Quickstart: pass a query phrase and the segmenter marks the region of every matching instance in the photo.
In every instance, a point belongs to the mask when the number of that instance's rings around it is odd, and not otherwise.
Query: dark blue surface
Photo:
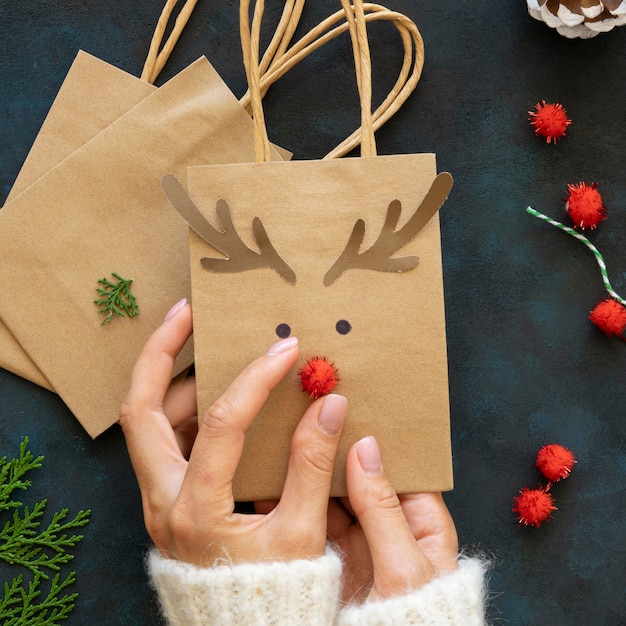
[[[453,173],[456,185],[441,214],[445,279],[456,490],[446,496],[463,542],[494,554],[492,617],[505,624],[626,625],[625,571],[626,397],[626,345],[618,339],[609,339],[587,321],[587,313],[606,295],[593,256],[581,243],[524,213],[527,205],[564,220],[562,201],[567,183],[597,181],[611,217],[589,236],[605,257],[615,291],[626,296],[626,175],[624,171],[626,135],[626,27],[588,41],[568,40],[528,17],[524,0],[439,3],[422,0],[389,0],[387,5],[409,15],[419,26],[426,44],[426,66],[420,86],[402,110],[377,136],[379,153],[437,152],[439,169]],[[142,557],[148,543],[143,527],[139,498],[121,434],[117,427],[92,442],[56,396],[0,370],[0,456],[16,454],[22,436],[29,435],[33,452],[45,455],[45,466],[33,479],[32,498],[49,496],[51,507],[92,508],[93,514],[75,561],[80,599],[68,624],[156,624],[156,608],[143,571]],[[82,49],[139,76],[152,30],[160,11],[160,2],[61,0],[31,0],[0,4],[0,203],[6,196],[78,49]],[[286,76],[267,96],[266,108],[271,139],[303,158],[321,157],[355,128],[358,115],[349,42],[345,39],[329,46]],[[164,80],[204,53],[239,97],[245,84],[238,45],[237,1],[200,2],[186,32],[163,75]],[[539,446],[556,441],[573,449],[579,461],[569,479],[553,488],[559,510],[542,529],[519,528],[510,507],[514,495],[525,485],[536,486],[542,479],[532,465]],[[553,147],[532,135],[526,113],[540,99],[563,102],[573,122],[566,137]],[[399,60],[397,40],[391,29],[381,26],[370,29],[378,101],[394,79]],[[341,6],[337,1],[312,1],[303,22],[310,26]]]

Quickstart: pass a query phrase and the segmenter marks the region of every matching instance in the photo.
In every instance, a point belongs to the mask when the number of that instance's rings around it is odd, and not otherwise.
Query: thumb
[[[363,530],[371,553],[374,572],[374,580],[369,599],[383,598],[404,594],[408,591],[420,588],[434,576],[434,569],[416,542],[403,511],[398,496],[384,474],[378,445],[374,437],[366,437],[353,445],[348,454],[346,469],[346,476],[349,500]]]

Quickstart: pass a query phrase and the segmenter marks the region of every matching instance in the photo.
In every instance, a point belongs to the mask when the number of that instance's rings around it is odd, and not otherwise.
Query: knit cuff
[[[329,549],[325,555],[314,559],[227,565],[204,568],[165,558],[155,549],[148,556],[149,573],[159,596],[163,612],[170,626],[203,626],[217,624],[224,626],[247,624],[272,625],[298,624],[316,626],[333,623],[338,608],[341,585],[341,561],[335,552]]]
[[[406,626],[483,626],[485,622],[485,599],[486,593],[484,580],[486,563],[478,559],[470,558],[462,558],[456,571],[437,577],[418,590],[403,596],[399,596],[377,601],[367,602],[358,606],[350,605],[341,610],[337,623],[338,626],[383,626],[395,624]]]

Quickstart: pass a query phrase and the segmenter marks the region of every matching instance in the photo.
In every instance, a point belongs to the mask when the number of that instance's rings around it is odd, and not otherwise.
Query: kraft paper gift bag
[[[163,42],[164,33],[177,0],[168,0],[157,24],[141,79],[131,75],[83,51],[79,51],[24,162],[7,200],[13,199],[56,165],[125,113],[155,90],[153,84],[185,26],[197,0],[186,0],[167,39]],[[54,390],[50,383],[4,324],[0,320],[0,366],[47,389]]]
[[[82,51],[77,56],[66,77],[7,199],[9,201],[16,197],[47,172],[98,133],[154,91],[155,87],[112,66]],[[4,324],[0,322],[0,367],[6,369],[48,389],[52,389],[52,385],[26,353]]]
[[[440,234],[437,211],[447,198],[452,182],[449,173],[437,175],[434,154],[414,154],[311,161],[267,162],[188,167],[185,186],[174,176],[164,177],[163,188],[170,201],[191,226],[189,240],[199,416],[203,413],[245,366],[278,339],[291,335],[299,337],[300,362],[275,390],[249,430],[233,489],[237,500],[279,498],[283,487],[293,430],[311,400],[298,373],[313,357],[322,357],[335,366],[339,380],[333,391],[348,396],[349,407],[334,473],[332,496],[346,495],[344,466],[348,447],[363,436],[374,435],[379,442],[387,475],[398,492],[437,491],[452,489],[448,386]],[[257,137],[264,136],[256,98]]]
[[[3,207],[0,216],[0,314],[6,326],[89,433],[94,437],[116,421],[134,363],[143,344],[175,301],[190,294],[187,227],[162,195],[160,180],[169,171],[184,179],[186,166],[195,164],[247,162],[254,159],[253,122],[206,59],[200,59],[150,94]],[[105,325],[95,302],[100,278],[113,279],[113,273],[131,280],[140,315],[116,318]],[[177,372],[192,363],[193,351],[190,345],[178,360]],[[7,289],[8,285],[19,285],[20,289]]]
[[[345,495],[343,467],[347,448],[362,436],[375,435],[381,447],[386,471],[398,492],[451,489],[450,444],[444,310],[438,219],[433,214],[448,194],[449,178],[436,179],[434,155],[397,155],[356,159],[196,167],[186,171],[189,194],[205,220],[219,232],[207,235],[213,246],[193,232],[190,237],[196,378],[200,416],[248,363],[288,332],[300,338],[301,368],[310,357],[325,356],[338,368],[339,381],[335,391],[348,397],[349,409],[334,477],[333,495]],[[244,454],[234,484],[236,498],[244,500],[275,498],[281,494],[292,432],[310,401],[295,370],[277,388],[247,434]],[[394,226],[393,220],[384,228],[389,206],[400,208],[398,231],[413,217],[421,223],[431,218],[397,255],[419,257],[419,263],[408,272],[386,271],[395,257],[389,258],[385,237]],[[351,232],[361,218],[365,223],[365,237],[361,245],[362,262],[349,256]],[[233,222],[233,230],[249,251],[221,241],[226,223],[220,205]],[[279,262],[252,228],[256,217],[260,219],[272,247],[288,269]],[[176,182],[166,178],[165,187],[178,206]],[[229,258],[207,270],[207,259],[222,259]],[[228,263],[241,264],[239,272],[229,273]],[[258,251],[270,261],[258,268]]]

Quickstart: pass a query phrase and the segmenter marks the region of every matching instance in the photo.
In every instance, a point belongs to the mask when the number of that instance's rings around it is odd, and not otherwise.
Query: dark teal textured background
[[[626,522],[626,344],[608,338],[586,320],[589,310],[606,295],[593,257],[581,243],[524,213],[527,205],[564,220],[562,200],[567,182],[598,181],[610,218],[589,236],[604,255],[615,290],[626,296],[626,156],[626,27],[587,41],[566,39],[528,16],[524,0],[433,2],[426,0],[388,0],[387,4],[416,20],[426,43],[426,66],[418,89],[398,115],[377,134],[379,153],[436,152],[439,169],[452,172],[456,185],[441,213],[456,489],[446,496],[463,543],[493,554],[491,616],[497,623],[519,625],[626,625],[624,585]],[[29,497],[49,496],[50,507],[93,508],[93,517],[77,555],[79,603],[68,624],[158,624],[156,603],[146,581],[142,559],[149,542],[143,528],[139,497],[121,434],[117,426],[92,442],[58,397],[4,371],[0,371],[0,456],[16,454],[22,436],[29,435],[33,451],[46,457]],[[139,76],[161,1],[5,0],[0,4],[0,203],[4,201],[77,50],[82,49]],[[349,41],[335,42],[295,69],[273,88],[265,101],[270,137],[300,159],[321,157],[356,127],[358,114]],[[238,41],[238,2],[216,0],[200,3],[161,80],[165,80],[204,53],[239,97],[245,84]],[[574,451],[579,459],[570,479],[552,488],[559,510],[542,529],[519,528],[511,508],[512,499],[524,485],[536,486],[542,479],[532,465],[539,446],[559,441]],[[382,25],[370,28],[376,103],[389,88],[399,66],[398,41],[392,29]],[[553,147],[532,135],[526,113],[540,99],[563,102],[573,122],[566,137]],[[340,6],[339,1],[309,1],[303,26],[311,26]],[[268,2],[268,29],[279,2]],[[11,573],[0,566],[0,583]]]

